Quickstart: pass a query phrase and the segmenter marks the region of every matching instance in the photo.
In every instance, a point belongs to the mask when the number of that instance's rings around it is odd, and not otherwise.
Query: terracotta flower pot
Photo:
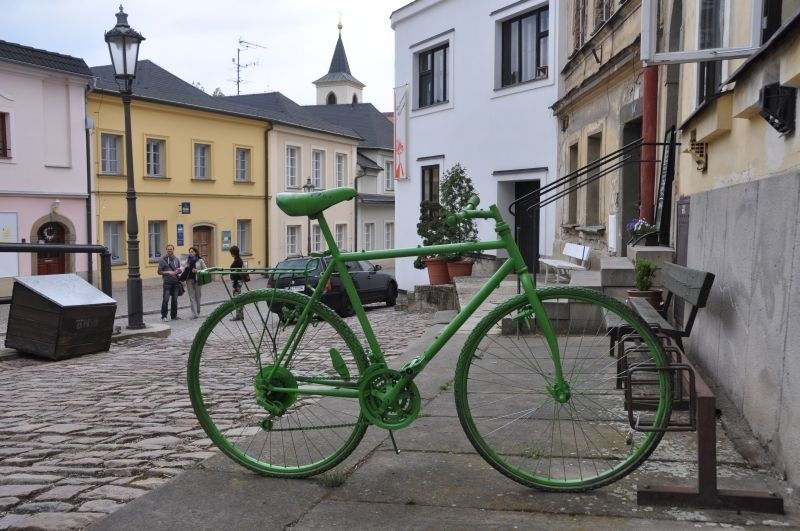
[[[446,263],[447,268],[449,276],[452,279],[456,277],[467,276],[471,276],[473,266],[473,262],[469,261],[451,261]]]
[[[448,274],[447,263],[441,260],[432,258],[427,258],[425,261],[429,276],[430,285],[435,285],[448,284],[451,280]]]
[[[657,310],[661,309],[662,301],[662,290],[658,289],[659,290],[627,290],[628,297],[632,297],[643,298],[647,299],[650,304]]]

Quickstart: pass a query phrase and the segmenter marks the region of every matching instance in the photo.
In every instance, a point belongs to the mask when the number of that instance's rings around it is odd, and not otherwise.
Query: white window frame
[[[311,224],[311,252],[322,252],[323,248],[322,244],[323,240],[321,228],[318,224]]]
[[[248,219],[238,219],[236,222],[236,232],[237,238],[236,240],[241,254],[252,254],[251,241],[251,234],[252,220]]]
[[[365,251],[371,251],[375,250],[375,222],[368,222],[364,224],[363,246]]]
[[[146,137],[146,146],[145,175],[149,177],[164,177],[166,174],[165,168],[166,160],[166,141],[160,138]]]
[[[123,165],[122,152],[122,135],[111,133],[100,132],[100,174],[105,175],[121,175]],[[114,140],[114,146],[107,146],[106,140]]]
[[[299,188],[299,176],[301,169],[300,161],[301,153],[301,147],[294,145],[287,145],[285,153],[286,163],[286,188]]]
[[[455,42],[455,30],[451,29],[443,33],[424,40],[411,46],[413,73],[411,87],[411,111],[415,116],[453,108],[455,98],[454,72]],[[445,45],[448,47],[446,73],[446,97],[445,101],[436,103],[419,108],[419,55]]]
[[[160,260],[163,250],[166,246],[166,220],[152,220],[148,222],[148,260],[152,262]]]
[[[286,252],[287,256],[299,255],[300,227],[299,225],[287,225],[286,230]]]
[[[750,25],[750,40],[748,46],[725,46],[718,48],[674,51],[670,52],[657,52],[658,18],[658,2],[654,0],[642,0],[641,15],[641,59],[646,65],[690,63],[711,60],[723,60],[748,57],[760,48],[761,25],[763,9],[763,0],[751,0],[753,11],[749,17]],[[726,17],[725,26],[723,30],[726,43],[730,25],[730,2],[726,2]],[[745,17],[747,13],[737,13],[737,17]],[[699,23],[699,12],[696,23]]]
[[[206,180],[211,179],[211,144],[202,142],[195,142],[193,145],[193,179]]]
[[[394,160],[386,160],[384,164],[384,169],[385,173],[384,178],[384,190],[387,192],[392,192],[395,190],[394,177]]]
[[[347,186],[348,178],[348,157],[346,153],[336,153],[335,162],[335,187],[343,187]]]
[[[393,221],[385,221],[384,224],[384,249],[394,249],[395,241],[394,234],[395,236],[395,231],[394,227],[395,225]]]
[[[313,149],[311,159],[311,181],[315,190],[320,190],[325,188],[325,150]]]
[[[112,264],[120,264],[124,263],[123,255],[124,251],[123,244],[124,239],[123,235],[124,231],[124,225],[122,221],[103,221],[103,238],[104,246],[110,251]]]
[[[334,234],[337,247],[342,251],[347,250],[347,224],[336,224]]]
[[[234,180],[238,182],[249,182],[251,179],[250,169],[251,153],[251,149],[244,147],[235,147],[235,173]]]

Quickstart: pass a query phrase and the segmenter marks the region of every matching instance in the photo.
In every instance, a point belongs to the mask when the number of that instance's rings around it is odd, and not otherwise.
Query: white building
[[[400,165],[404,174],[395,184],[396,210],[396,247],[413,247],[421,243],[416,231],[420,200],[438,198],[438,181],[447,169],[459,162],[466,168],[481,197],[482,206],[497,203],[516,232],[529,267],[537,267],[539,255],[551,254],[555,228],[555,214],[552,206],[543,210],[540,217],[509,214],[508,207],[513,201],[556,179],[557,123],[549,107],[557,99],[556,36],[557,25],[548,14],[557,11],[546,1],[495,0],[482,2],[451,0],[417,0],[394,12],[390,20],[395,33],[395,70],[396,102],[407,101],[406,109],[396,109],[398,141],[404,144],[402,154],[397,149],[396,168]],[[427,273],[413,268],[413,257],[396,261],[396,276],[401,289],[413,290],[415,284],[428,284]],[[479,224],[480,239],[495,239],[491,223],[483,222]]]

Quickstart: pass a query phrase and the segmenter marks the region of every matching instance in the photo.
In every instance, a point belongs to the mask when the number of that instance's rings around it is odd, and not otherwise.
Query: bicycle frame
[[[503,219],[496,205],[492,205],[486,210],[464,210],[454,216],[465,218],[494,220],[499,240],[471,242],[411,248],[353,252],[340,252],[324,215],[320,213],[316,217],[332,258],[318,282],[311,296],[313,302],[319,301],[332,274],[337,271],[368,343],[370,363],[386,365],[384,356],[371,325],[361,304],[353,281],[348,273],[346,263],[350,261],[422,256],[451,253],[462,253],[504,249],[510,256],[468,302],[425,350],[401,368],[402,379],[385,398],[390,402],[404,386],[415,378],[507,276],[513,272],[518,276],[523,290],[532,307],[537,323],[548,343],[554,365],[555,377],[550,388],[556,398],[568,396],[569,390],[563,376],[559,350],[551,323],[536,292],[535,283],[511,234],[510,227]],[[275,362],[273,372],[283,363],[309,324],[308,315],[312,304],[308,304],[297,319],[298,324],[290,335],[285,348]],[[293,389],[273,388],[277,392],[293,392],[301,394],[358,397],[358,389]]]

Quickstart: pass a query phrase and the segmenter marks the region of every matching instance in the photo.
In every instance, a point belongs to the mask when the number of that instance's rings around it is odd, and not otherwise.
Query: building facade
[[[395,192],[396,202],[396,246],[414,247],[422,243],[416,231],[421,200],[438,200],[440,177],[457,162],[465,167],[485,205],[497,203],[516,233],[530,270],[538,268],[538,256],[552,254],[556,218],[553,206],[529,213],[521,207],[514,216],[508,210],[513,201],[526,197],[535,200],[539,189],[556,178],[556,121],[549,107],[557,97],[556,44],[559,30],[552,15],[558,3],[532,0],[521,1],[461,2],[450,0],[417,0],[392,13],[391,20],[395,35],[396,128],[402,149],[397,151]],[[415,284],[428,284],[427,273],[413,268],[413,258],[396,260],[396,276],[401,289],[413,290]],[[478,223],[481,238],[491,239],[495,236],[489,224]]]
[[[90,84],[91,73],[85,62],[81,59],[11,43],[0,41],[0,183],[0,242],[88,244],[94,242],[91,219],[87,214],[91,209],[91,185],[88,176],[85,94]],[[38,253],[0,253],[0,296],[10,296],[14,277],[40,274],[73,273],[86,277],[91,266],[86,254]]]
[[[176,256],[188,255],[188,247],[196,246],[207,265],[228,267],[232,260],[228,251],[231,245],[238,245],[246,264],[253,267],[267,266],[266,183],[267,172],[265,135],[272,122],[248,109],[243,109],[206,94],[149,61],[140,61],[134,86],[131,110],[134,176],[139,230],[140,270],[143,279],[158,279],[157,267],[167,244],[175,245]],[[112,255],[112,277],[115,282],[127,278],[127,219],[123,108],[111,66],[92,68],[98,79],[88,98],[88,112],[93,124],[90,140],[96,209],[97,242],[107,247]]]

